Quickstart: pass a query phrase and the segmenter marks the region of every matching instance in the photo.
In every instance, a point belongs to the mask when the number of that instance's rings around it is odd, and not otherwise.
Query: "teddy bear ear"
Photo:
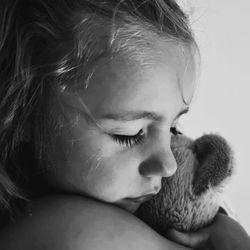
[[[195,168],[193,183],[193,191],[195,195],[200,195],[205,192],[212,187],[216,187],[220,185],[224,180],[231,176],[233,168],[233,158],[232,151],[228,144],[223,137],[216,135],[204,135],[193,142],[191,148],[197,159],[197,164]]]

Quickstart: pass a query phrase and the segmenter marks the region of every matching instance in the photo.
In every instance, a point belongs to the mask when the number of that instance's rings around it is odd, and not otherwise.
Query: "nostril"
[[[150,157],[142,162],[139,166],[139,173],[144,176],[150,177],[153,176],[157,176],[161,175],[162,169],[162,165],[160,161],[155,157]]]
[[[139,173],[144,176],[148,177],[157,176],[167,177],[171,176],[176,172],[177,166],[176,162],[168,161],[161,161],[163,160],[159,158],[161,157],[151,157],[141,162],[141,164],[139,166]]]

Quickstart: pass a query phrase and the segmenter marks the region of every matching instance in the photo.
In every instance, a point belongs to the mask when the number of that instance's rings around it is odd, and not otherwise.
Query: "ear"
[[[225,139],[220,136],[216,135],[205,135],[194,141],[191,147],[193,152],[196,156],[198,163],[196,166],[194,175],[193,184],[193,191],[195,195],[200,195],[206,191],[211,187],[218,186],[224,180],[232,174],[233,165],[232,162],[233,158],[231,149]]]

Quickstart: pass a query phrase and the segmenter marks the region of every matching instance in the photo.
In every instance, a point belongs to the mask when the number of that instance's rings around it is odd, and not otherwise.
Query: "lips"
[[[130,198],[126,198],[126,200],[136,203],[140,203],[145,202],[149,200],[155,195],[157,194],[149,194],[147,195],[146,195],[138,197]]]

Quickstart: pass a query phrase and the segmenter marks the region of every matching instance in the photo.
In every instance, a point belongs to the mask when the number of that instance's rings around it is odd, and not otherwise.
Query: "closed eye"
[[[113,134],[112,133],[111,138],[118,143],[126,146],[127,147],[131,147],[135,145],[143,143],[145,136],[145,134],[142,129],[135,135],[131,136],[125,135]]]
[[[135,145],[143,143],[143,142],[145,138],[145,134],[143,130],[141,129],[137,134],[132,136],[116,134],[112,134],[110,135],[113,140],[118,143],[127,147],[132,147]],[[172,127],[171,126],[170,131],[173,135],[183,134],[176,128],[178,127]]]

